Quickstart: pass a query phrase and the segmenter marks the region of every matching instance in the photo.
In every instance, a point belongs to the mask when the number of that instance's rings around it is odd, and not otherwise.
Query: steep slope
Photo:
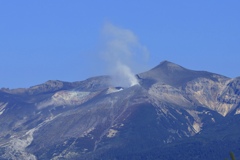
[[[203,144],[207,147],[213,147],[214,143],[219,141],[223,143],[239,141],[239,130],[234,124],[239,122],[240,106],[240,78],[231,79],[217,74],[203,71],[192,71],[170,62],[165,61],[149,71],[136,75],[140,84],[126,88],[111,86],[111,78],[107,76],[94,77],[83,81],[73,83],[57,81],[49,81],[43,84],[24,89],[16,89],[12,90],[0,89],[0,159],[115,159],[127,159],[131,157],[135,159],[162,159],[171,157],[171,153],[179,154],[179,150],[196,155],[192,159],[201,159],[198,151]],[[219,138],[213,137],[219,130]],[[199,144],[192,150],[194,144]],[[224,151],[222,147],[216,150]],[[232,150],[236,150],[235,143]],[[176,159],[182,156],[176,155]],[[181,146],[187,144],[185,148]]]
[[[186,85],[186,83],[195,79],[200,78],[206,78],[215,81],[220,81],[218,80],[225,81],[230,78],[228,78],[217,74],[210,73],[205,71],[196,71],[190,70],[178,65],[168,61],[164,61],[160,63],[160,64],[149,71],[139,74],[138,73],[139,78],[143,80],[144,81],[149,81],[144,85],[149,84],[153,84],[157,82],[160,83],[168,84],[169,85],[177,88],[178,87]]]
[[[239,102],[239,95],[238,91],[239,85],[239,78],[233,79],[228,78],[220,75],[207,72],[203,71],[195,71],[189,70],[177,65],[167,61],[164,61],[158,66],[147,72],[138,75],[141,85],[148,89],[150,94],[157,97],[157,98],[177,105],[181,105],[186,107],[195,105],[204,106],[212,110],[216,111],[224,116],[236,108],[236,107]],[[236,93],[232,91],[231,86],[237,89]]]

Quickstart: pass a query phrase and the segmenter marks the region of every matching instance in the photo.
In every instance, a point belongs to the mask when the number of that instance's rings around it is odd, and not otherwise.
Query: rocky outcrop
[[[210,138],[220,130],[219,134],[215,140],[221,139],[224,143],[228,140],[232,140],[236,141],[240,139],[236,125],[227,125],[238,122],[238,117],[240,113],[240,78],[233,79],[213,73],[202,71],[193,71],[167,61],[164,61],[151,70],[137,75],[139,84],[126,88],[119,86],[112,86],[111,79],[109,76],[94,77],[83,81],[76,82],[48,81],[39,85],[24,89],[0,89],[0,159],[51,159],[114,159],[132,157],[136,159],[141,159],[136,155],[141,155],[144,160],[152,156],[156,158],[158,154],[169,149],[175,154],[179,148],[174,148],[174,146],[181,146],[181,149],[189,149],[196,141],[190,139],[194,137],[198,137],[197,144],[202,142],[201,138],[206,139],[213,143]],[[232,137],[228,138],[228,133],[222,130],[228,130]],[[140,153],[146,153],[147,157]],[[194,154],[199,154],[196,150]]]

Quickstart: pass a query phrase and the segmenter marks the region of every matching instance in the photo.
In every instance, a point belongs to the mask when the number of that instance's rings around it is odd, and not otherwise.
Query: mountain
[[[206,160],[227,158],[229,151],[233,151],[240,159],[240,130],[239,126],[240,118],[240,77],[232,78],[204,71],[193,71],[170,62],[164,61],[151,70],[136,75],[140,84],[125,88],[111,85],[111,77],[105,76],[94,77],[83,81],[75,82],[50,81],[33,87],[21,89],[0,89],[0,159],[21,159],[25,160],[44,159],[60,160],[65,159],[121,159],[167,159]]]

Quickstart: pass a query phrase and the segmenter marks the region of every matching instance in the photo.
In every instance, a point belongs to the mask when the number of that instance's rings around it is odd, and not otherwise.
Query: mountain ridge
[[[168,61],[164,61],[159,64],[159,65],[148,71],[140,74],[138,74],[141,79],[141,77],[146,78],[151,77],[149,78],[155,81],[161,81],[164,83],[169,83],[174,86],[179,87],[179,85],[191,80],[192,80],[198,77],[205,77],[209,78],[213,80],[216,80],[217,77],[221,77],[221,78],[226,80],[230,78],[217,74],[205,71],[196,71],[187,69],[181,66]],[[176,76],[178,79],[177,83],[175,82],[176,80],[175,81]]]
[[[233,150],[237,151],[236,142],[240,141],[239,130],[235,124],[239,123],[240,109],[240,78],[233,79],[210,72],[190,70],[165,60],[151,70],[135,75],[140,84],[128,87],[112,86],[111,76],[101,76],[89,78],[83,81],[74,82],[50,81],[28,88],[23,91],[0,89],[0,159],[7,159],[86,159],[126,159],[130,157],[137,159],[146,159],[167,158],[174,159],[168,149],[177,154],[175,159],[182,158],[178,150],[185,151],[194,155],[188,159],[202,159],[201,154],[198,150],[207,153],[207,149],[198,148],[206,144],[210,149],[215,142],[219,144],[211,155],[204,154],[206,160],[210,160],[211,156],[224,159],[225,154],[218,155],[217,151],[223,152],[226,148],[224,143],[234,142]],[[213,138],[219,131],[219,138]],[[193,144],[198,144],[195,149]]]

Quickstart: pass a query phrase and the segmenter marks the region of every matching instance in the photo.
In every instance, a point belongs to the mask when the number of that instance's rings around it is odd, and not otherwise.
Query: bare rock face
[[[0,159],[51,159],[55,160],[68,159],[190,159],[223,159],[229,155],[227,149],[231,143],[232,151],[236,151],[240,140],[239,118],[240,112],[240,78],[230,78],[216,74],[203,71],[193,71],[167,61],[165,61],[149,71],[136,75],[140,84],[126,88],[112,85],[110,76],[103,76],[90,78],[84,81],[74,82],[51,81],[25,89],[0,89]],[[212,153],[207,151],[212,148]]]

